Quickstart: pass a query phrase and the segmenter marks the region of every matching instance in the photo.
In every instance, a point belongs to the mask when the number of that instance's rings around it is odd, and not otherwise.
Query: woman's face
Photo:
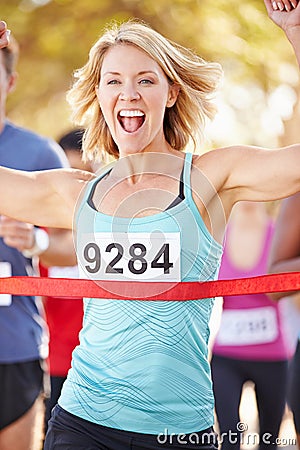
[[[97,94],[100,106],[106,122],[114,140],[119,149],[120,156],[126,155],[143,151],[163,151],[165,140],[163,130],[163,121],[166,107],[174,106],[178,93],[177,86],[170,86],[164,72],[156,62],[144,52],[131,45],[125,44],[120,44],[109,49],[104,57]]]

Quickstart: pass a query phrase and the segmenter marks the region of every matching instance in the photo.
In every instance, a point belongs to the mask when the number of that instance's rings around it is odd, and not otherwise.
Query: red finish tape
[[[39,277],[14,277],[0,278],[0,294],[45,296],[66,297],[79,297],[102,298],[121,300],[129,300],[152,301],[156,300],[173,301],[185,301],[213,297],[219,297],[227,295],[236,295],[295,291],[300,290],[300,272],[272,274],[248,278],[199,282],[164,283],[148,282],[104,281],[98,281],[86,279],[53,278]]]

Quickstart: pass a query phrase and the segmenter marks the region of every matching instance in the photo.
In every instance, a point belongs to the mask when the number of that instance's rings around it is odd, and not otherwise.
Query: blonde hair
[[[169,40],[141,21],[135,20],[130,20],[119,25],[115,24],[108,28],[90,50],[88,62],[74,73],[75,82],[67,94],[67,99],[73,110],[72,118],[75,123],[86,128],[83,144],[83,152],[85,159],[94,159],[106,153],[118,158],[119,152],[106,123],[97,99],[95,88],[99,83],[102,63],[107,50],[113,46],[120,44],[127,44],[132,45],[143,51],[159,64],[171,84],[176,84],[180,86],[180,91],[176,102],[172,108],[166,108],[164,120],[164,133],[167,141],[174,149],[183,150],[191,140],[195,147],[203,137],[206,120],[214,117],[216,110],[212,100],[222,75],[222,70],[220,64],[207,62],[188,49]]]

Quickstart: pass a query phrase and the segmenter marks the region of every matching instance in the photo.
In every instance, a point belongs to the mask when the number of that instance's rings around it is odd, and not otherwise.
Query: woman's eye
[[[115,79],[114,80],[110,80],[106,83],[109,85],[113,85],[121,83],[117,80]]]
[[[143,79],[138,83],[143,84],[153,84],[152,80],[147,79]]]

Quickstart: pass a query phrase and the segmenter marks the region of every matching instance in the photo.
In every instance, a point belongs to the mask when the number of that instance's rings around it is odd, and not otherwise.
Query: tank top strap
[[[112,165],[110,163],[107,168],[102,171],[101,172],[97,177],[88,182],[88,183],[84,191],[83,195],[81,199],[80,207],[77,212],[76,216],[78,216],[79,212],[84,206],[85,204],[89,204],[94,210],[95,208],[92,199],[96,188],[99,182],[103,177],[107,175],[108,172],[112,169]]]
[[[191,184],[191,171],[192,165],[193,153],[186,153],[184,161],[184,171],[183,178],[184,190],[184,194],[185,198],[190,199],[191,199],[192,195]]]
[[[274,231],[274,223],[273,219],[270,219],[268,224],[267,226],[267,230],[263,248],[262,255],[262,259],[267,258],[267,257],[269,253],[272,240]]]

